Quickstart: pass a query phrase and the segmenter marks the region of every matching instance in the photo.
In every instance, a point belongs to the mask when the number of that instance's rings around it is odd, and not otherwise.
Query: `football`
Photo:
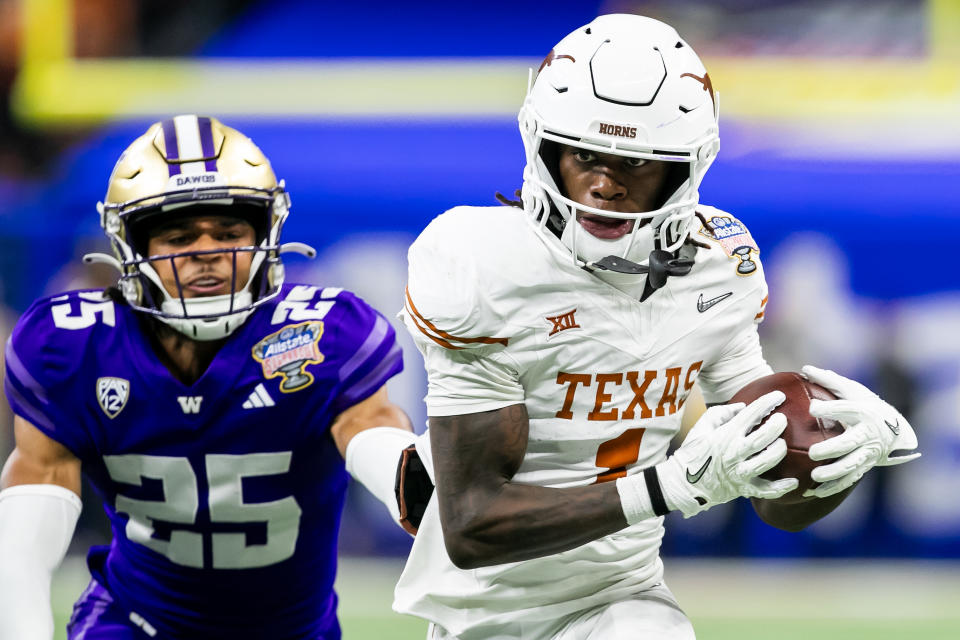
[[[811,445],[842,433],[845,429],[837,421],[817,418],[809,414],[810,399],[832,400],[837,398],[830,391],[805,379],[801,374],[794,372],[780,372],[758,379],[747,385],[734,395],[731,401],[749,403],[767,393],[776,390],[782,391],[786,397],[785,401],[774,410],[785,415],[788,423],[782,435],[787,445],[787,453],[785,458],[773,468],[763,474],[762,478],[772,480],[788,477],[797,477],[800,486],[777,500],[783,503],[799,502],[804,499],[801,494],[816,484],[809,475],[814,468],[831,461],[812,461],[807,454]]]

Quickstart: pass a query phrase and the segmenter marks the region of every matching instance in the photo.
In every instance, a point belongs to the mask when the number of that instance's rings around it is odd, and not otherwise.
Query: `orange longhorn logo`
[[[708,73],[705,72],[704,76],[702,78],[692,73],[684,73],[679,77],[690,77],[699,82],[703,87],[704,91],[709,93],[712,102],[715,106],[714,91],[711,80]]]
[[[551,66],[552,62],[556,60],[565,58],[575,62],[574,56],[566,55],[556,55],[552,48],[541,64],[538,70],[539,74],[546,67]]]

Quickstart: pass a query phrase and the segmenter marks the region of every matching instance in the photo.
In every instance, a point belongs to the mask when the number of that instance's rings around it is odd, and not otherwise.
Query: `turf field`
[[[698,638],[709,640],[951,640],[960,639],[960,563],[895,562],[766,562],[667,560],[667,581],[696,626]],[[393,584],[402,566],[399,560],[342,559],[338,588],[341,598],[340,613],[346,640],[423,640],[426,623],[390,612]],[[59,572],[52,591],[57,619],[57,640],[65,638],[64,628],[72,600],[85,587],[87,575],[81,558],[68,558]]]

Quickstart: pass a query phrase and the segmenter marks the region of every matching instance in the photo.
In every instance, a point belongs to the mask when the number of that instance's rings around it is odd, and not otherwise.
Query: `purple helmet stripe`
[[[217,171],[212,130],[211,121],[209,117],[198,117],[197,119],[203,156],[206,160],[205,167],[207,171]]]
[[[177,175],[181,173],[181,168],[178,162],[179,155],[176,130],[173,118],[162,121],[162,126],[164,137],[166,156],[168,166],[169,176]]]

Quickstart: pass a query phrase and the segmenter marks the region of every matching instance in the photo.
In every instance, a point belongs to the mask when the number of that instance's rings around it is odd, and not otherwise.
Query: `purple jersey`
[[[39,300],[20,319],[6,347],[6,393],[14,411],[74,453],[102,499],[114,533],[108,550],[90,552],[90,571],[115,601],[156,628],[162,637],[200,637],[339,638],[334,583],[337,535],[348,475],[328,430],[336,415],[369,396],[402,369],[401,351],[389,322],[352,293],[339,289],[286,285],[277,299],[260,307],[227,340],[203,375],[192,386],[181,383],[159,361],[144,332],[143,318],[126,306],[104,299],[101,291],[81,291]]]

